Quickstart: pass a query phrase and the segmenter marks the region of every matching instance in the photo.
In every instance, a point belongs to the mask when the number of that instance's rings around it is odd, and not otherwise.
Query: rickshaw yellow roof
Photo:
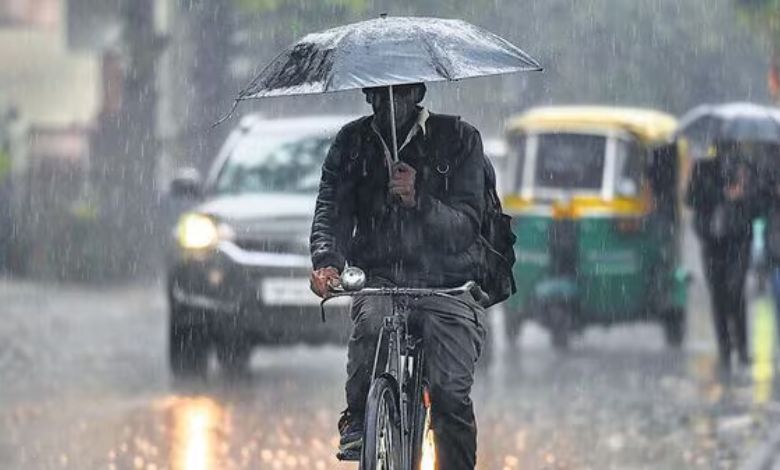
[[[507,128],[508,132],[521,132],[547,130],[585,130],[612,129],[621,130],[635,134],[642,140],[650,142],[666,141],[670,140],[677,127],[677,119],[672,115],[652,109],[597,106],[552,106],[535,108],[510,119]]]

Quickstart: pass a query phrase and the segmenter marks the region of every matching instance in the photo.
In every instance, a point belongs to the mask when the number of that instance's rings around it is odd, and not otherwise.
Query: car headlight
[[[220,240],[232,238],[232,231],[229,226],[217,222],[210,217],[202,214],[194,213],[187,213],[180,218],[177,228],[177,238],[180,246],[186,249],[199,250],[211,248],[215,247]]]

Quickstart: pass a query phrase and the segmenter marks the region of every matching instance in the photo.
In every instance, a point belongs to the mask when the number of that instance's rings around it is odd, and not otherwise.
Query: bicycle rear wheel
[[[387,377],[379,377],[372,384],[366,403],[363,446],[360,470],[402,470],[402,456],[400,418],[398,399],[394,384]]]

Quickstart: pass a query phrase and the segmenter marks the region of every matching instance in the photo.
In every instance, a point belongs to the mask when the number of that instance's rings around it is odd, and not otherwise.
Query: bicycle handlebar
[[[438,295],[453,296],[461,295],[467,293],[475,293],[476,289],[483,293],[477,284],[473,281],[469,281],[458,287],[444,288],[425,288],[391,287],[363,288],[358,290],[350,291],[338,288],[332,290],[332,294],[324,300],[341,297],[370,296],[417,296],[421,297]]]
[[[324,306],[326,302],[333,299],[342,297],[377,296],[399,296],[428,297],[435,296],[452,297],[468,293],[472,295],[477,303],[483,306],[488,305],[489,297],[475,281],[468,281],[459,287],[441,288],[424,288],[392,287],[364,288],[356,290],[345,290],[342,288],[336,288],[331,290],[331,294],[320,302],[322,322],[325,322],[325,313]]]

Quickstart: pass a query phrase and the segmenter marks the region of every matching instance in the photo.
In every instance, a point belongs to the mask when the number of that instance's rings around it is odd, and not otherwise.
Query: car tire
[[[173,304],[171,310],[169,329],[169,364],[172,375],[177,378],[205,377],[208,365],[208,357],[210,346],[207,327],[203,324],[191,324],[182,322],[180,318],[183,307]]]
[[[562,329],[555,329],[551,331],[551,342],[554,349],[559,352],[566,352],[569,348],[569,331]]]
[[[250,342],[239,337],[240,338],[226,338],[219,341],[216,348],[217,359],[223,372],[229,375],[244,375],[248,373],[252,350],[252,346]]]

